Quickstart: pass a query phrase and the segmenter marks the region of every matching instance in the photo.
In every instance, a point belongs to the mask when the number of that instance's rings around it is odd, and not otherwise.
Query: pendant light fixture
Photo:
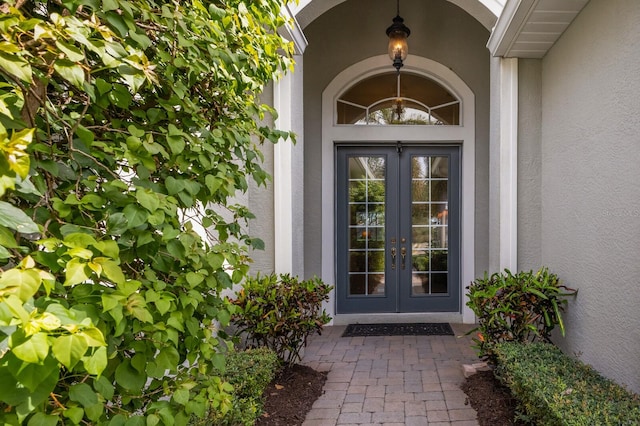
[[[406,58],[408,53],[408,46],[407,39],[410,35],[410,31],[408,27],[403,24],[404,20],[399,15],[399,0],[397,0],[397,14],[395,18],[393,18],[393,24],[387,28],[386,33],[389,38],[388,52],[391,60],[398,73],[400,72],[400,68],[403,66],[403,62]]]

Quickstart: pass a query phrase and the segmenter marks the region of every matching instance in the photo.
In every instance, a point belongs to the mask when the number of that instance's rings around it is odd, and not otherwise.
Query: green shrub
[[[243,425],[248,426],[254,425],[257,419],[262,414],[263,395],[266,388],[275,377],[280,365],[280,361],[275,353],[267,348],[258,348],[258,349],[229,353],[227,358],[224,379],[233,386],[231,405],[231,409],[222,415],[219,410],[214,410],[206,424],[208,425],[227,426]]]
[[[539,425],[588,426],[593,425],[638,425],[640,421],[640,397],[627,391],[617,384],[603,377],[590,367],[579,361],[565,355],[555,346],[545,343],[537,343],[525,344],[513,342],[508,342],[495,345],[494,352],[497,358],[496,374],[511,390],[513,394],[521,403],[521,408],[532,423]]]
[[[244,279],[249,270],[249,247],[258,248],[264,244],[247,233],[251,212],[236,201],[252,184],[263,185],[269,180],[259,144],[286,139],[293,135],[261,125],[275,116],[273,109],[261,101],[262,89],[293,65],[293,44],[283,39],[276,30],[286,24],[280,0],[211,0],[205,1],[89,0],[37,1],[8,0],[0,2],[0,425],[142,425],[185,425],[193,417],[205,417],[214,402],[221,411],[228,410],[228,386],[219,375],[225,364],[226,336],[215,331],[229,324],[232,307],[219,294]],[[206,238],[196,230],[207,229]]]
[[[245,282],[234,303],[238,308],[232,319],[238,327],[238,335],[246,332],[250,343],[270,348],[286,363],[293,363],[301,358],[300,352],[306,343],[308,336],[315,332],[320,334],[323,326],[331,320],[322,307],[322,302],[327,300],[331,287],[318,278],[300,281],[286,274],[282,275],[271,274],[267,276],[251,278]]]
[[[468,305],[477,316],[478,326],[467,333],[478,333],[473,339],[481,357],[492,360],[492,348],[497,343],[509,341],[526,342],[539,340],[549,342],[552,331],[557,324],[564,336],[564,326],[561,315],[567,302],[565,297],[576,294],[575,290],[563,286],[556,275],[548,272],[548,268],[541,268],[536,274],[531,271],[513,274],[506,268],[504,273],[495,273],[489,277],[485,274],[485,278],[475,280],[468,288]]]

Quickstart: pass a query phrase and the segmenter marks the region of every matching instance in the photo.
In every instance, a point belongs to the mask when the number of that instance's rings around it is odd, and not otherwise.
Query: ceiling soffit
[[[491,30],[496,22],[496,18],[500,13],[506,0],[446,0],[456,5],[471,15],[487,29]],[[304,28],[324,13],[347,0],[299,0],[298,4],[289,4],[293,16],[294,14],[301,28]]]
[[[542,58],[563,33],[589,0],[507,0],[504,9],[497,22],[488,42],[487,46],[493,56],[527,58]]]

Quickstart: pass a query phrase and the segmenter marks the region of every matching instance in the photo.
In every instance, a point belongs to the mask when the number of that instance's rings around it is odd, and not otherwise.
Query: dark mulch
[[[296,364],[285,369],[269,386],[265,392],[265,402],[262,415],[255,424],[259,426],[295,426],[302,425],[307,414],[318,397],[323,393],[322,389],[327,377],[327,373],[318,371],[306,366]]]
[[[471,405],[478,413],[478,422],[480,426],[518,426],[525,425],[525,423],[515,420],[517,404],[517,400],[512,397],[509,389],[501,384],[495,377],[492,371],[480,371],[465,380],[461,387],[466,394]]]
[[[296,364],[284,370],[269,386],[265,392],[265,403],[262,416],[256,421],[256,426],[301,426],[307,414],[318,397],[323,393],[322,388],[326,380],[327,373],[317,371],[309,367]],[[515,421],[517,402],[511,395],[509,389],[505,387],[496,379],[491,371],[481,371],[466,379],[461,388],[467,395],[470,405],[478,412],[478,422],[480,426],[524,426],[525,422]]]

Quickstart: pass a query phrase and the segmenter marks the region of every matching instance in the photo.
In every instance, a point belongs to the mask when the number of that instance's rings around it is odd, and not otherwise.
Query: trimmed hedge
[[[640,424],[640,396],[631,393],[616,383],[603,377],[589,366],[564,354],[555,346],[545,343],[525,343],[507,342],[496,345],[495,352],[497,359],[496,376],[511,389],[512,393],[520,402],[521,408],[533,424],[550,426],[561,425],[610,425],[615,426]]]
[[[222,378],[233,386],[232,396],[232,409],[223,414],[213,411],[206,425],[227,426],[241,425],[248,426],[254,425],[258,417],[262,414],[263,400],[263,394],[268,385],[274,378],[280,367],[280,361],[275,352],[267,348],[260,348],[237,352],[232,352],[228,354],[226,361],[226,369]]]

